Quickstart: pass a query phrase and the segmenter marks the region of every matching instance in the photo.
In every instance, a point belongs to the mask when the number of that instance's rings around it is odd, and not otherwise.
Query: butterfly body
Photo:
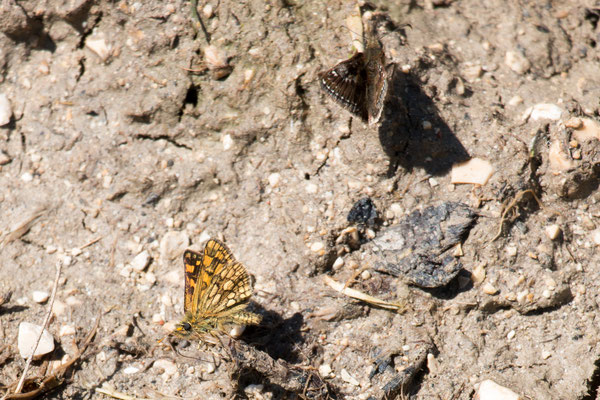
[[[322,89],[338,103],[352,113],[370,124],[377,123],[381,116],[388,87],[388,73],[385,67],[385,54],[370,24],[366,34],[367,45],[364,52],[358,52],[348,59],[337,64],[330,69],[319,74],[319,78]]]
[[[215,332],[226,332],[228,327],[232,325],[255,325],[260,323],[262,317],[246,310],[252,291],[248,274],[244,266],[234,258],[230,250],[221,242],[215,239],[211,239],[207,242],[204,252],[200,253],[188,250],[184,253],[185,275],[185,298],[184,305],[185,315],[182,321],[176,326],[175,333],[182,337],[198,337]]]

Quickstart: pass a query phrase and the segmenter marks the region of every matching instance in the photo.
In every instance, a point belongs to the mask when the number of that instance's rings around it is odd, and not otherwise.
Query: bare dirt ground
[[[389,383],[412,367],[417,371],[402,388],[408,397],[422,399],[471,399],[479,383],[488,378],[531,399],[597,399],[600,384],[599,305],[599,134],[584,140],[575,136],[581,118],[589,125],[599,119],[600,73],[598,48],[600,8],[594,1],[381,1],[361,7],[389,18],[377,30],[388,59],[397,66],[381,122],[372,127],[349,115],[319,89],[317,74],[352,54],[350,34],[344,23],[357,5],[351,1],[249,1],[210,0],[197,6],[213,45],[195,25],[188,1],[5,1],[0,6],[0,92],[10,100],[11,121],[0,128],[0,295],[13,291],[11,300],[0,307],[0,385],[17,381],[25,363],[17,350],[17,331],[21,321],[41,324],[49,304],[33,302],[33,291],[51,292],[57,263],[63,266],[50,327],[58,348],[50,359],[68,359],[101,314],[98,330],[89,350],[48,397],[66,399],[107,398],[96,389],[103,387],[140,398],[295,398],[311,395],[287,388],[263,370],[230,359],[234,344],[200,346],[177,343],[177,352],[158,342],[183,314],[183,249],[201,249],[209,236],[221,237],[256,279],[252,308],[264,316],[263,325],[247,329],[240,341],[327,383],[330,397],[358,399],[396,397]],[[377,262],[371,241],[411,213],[451,201],[465,203],[478,214],[476,222],[460,249],[453,250],[464,269],[445,287],[424,290],[374,268]],[[495,172],[485,186],[451,184],[451,166],[474,156],[491,162]],[[347,216],[355,201],[369,196],[378,211],[377,223],[352,235]],[[325,283],[325,276],[381,299],[405,305],[403,312],[374,307],[339,293]],[[30,376],[43,375],[43,361],[35,361]],[[133,260],[146,250],[150,265],[139,265]]]

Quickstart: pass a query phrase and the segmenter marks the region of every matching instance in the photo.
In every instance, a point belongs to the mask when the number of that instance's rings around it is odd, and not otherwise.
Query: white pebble
[[[163,376],[164,378],[168,378],[174,375],[177,371],[177,367],[175,363],[169,360],[165,359],[159,359],[154,362],[152,368],[162,369],[164,371]]]
[[[559,236],[561,232],[561,228],[556,224],[555,224],[550,225],[545,227],[545,232],[548,237],[552,240],[554,240]]]
[[[474,284],[478,284],[483,282],[485,280],[486,274],[485,268],[485,264],[481,263],[483,264],[480,264],[473,270],[471,274],[471,278]]]
[[[223,149],[225,150],[229,150],[233,145],[233,140],[231,136],[232,135],[227,134],[225,135],[224,135],[222,139]]]
[[[363,280],[367,280],[371,278],[371,274],[370,271],[366,270],[361,273],[361,277]]]
[[[239,338],[243,333],[245,329],[245,325],[233,325],[229,332],[229,335],[234,338]]]
[[[552,295],[551,291],[547,290],[545,290],[542,292],[542,296],[545,298],[549,299]]]
[[[328,364],[323,364],[319,366],[318,371],[319,369],[319,374],[324,378],[328,378],[331,374],[332,373],[332,369],[330,365]]]
[[[33,179],[33,175],[31,173],[27,172],[26,172],[21,175],[21,180],[26,183],[31,182]]]
[[[67,255],[63,255],[62,260],[61,259],[63,266],[67,267],[71,265],[73,261],[73,260],[72,256]]]
[[[337,270],[336,271],[340,269],[344,266],[344,260],[342,257],[338,257],[335,261],[332,266],[333,270]]]
[[[324,244],[321,242],[313,242],[310,247],[311,251],[315,252],[316,253],[321,252],[324,248]]]
[[[95,39],[91,37],[86,40],[85,45],[87,47],[93,52],[98,55],[103,62],[107,60],[111,53],[111,48],[107,45],[105,40],[102,38]]]
[[[144,278],[145,282],[151,285],[153,285],[157,280],[156,275],[152,272],[147,272],[144,276]]]
[[[41,326],[27,322],[22,322],[19,324],[18,339],[18,347],[21,357],[25,359],[29,357],[32,352],[38,337],[42,331],[42,326]],[[54,339],[48,331],[44,329],[37,348],[34,354],[34,358],[38,358],[53,351],[54,349]]]
[[[12,110],[10,102],[7,97],[5,93],[0,93],[0,126],[2,126],[6,125],[10,122],[12,115]]]
[[[136,367],[132,366],[131,366],[124,368],[123,373],[128,375],[130,374],[134,374],[140,371],[140,369]]]
[[[273,173],[268,176],[269,185],[273,188],[279,187],[278,186],[280,181],[281,175],[278,173]]]
[[[480,383],[479,387],[474,399],[479,400],[521,400],[520,396],[511,390],[505,387],[501,386],[494,382],[490,380],[486,380]]]
[[[524,290],[517,293],[516,298],[517,302],[522,303],[526,300],[528,295],[529,295],[529,291],[528,290]]]
[[[529,69],[531,65],[528,59],[518,52],[508,51],[505,57],[505,64],[513,71],[518,74],[522,74],[526,73]]]
[[[563,111],[561,108],[554,104],[542,104],[544,103],[533,106],[531,109],[529,117],[530,119],[535,121],[545,119],[553,120],[556,121],[560,119]],[[527,110],[525,114],[528,114]]]
[[[210,374],[211,373],[215,372],[216,368],[215,364],[211,362],[207,362],[206,364],[205,362],[205,369],[204,367],[205,372]]]
[[[318,186],[317,185],[313,183],[310,183],[306,185],[305,189],[308,194],[316,194],[318,190]]]
[[[511,330],[507,335],[507,339],[510,340],[514,338],[516,334],[515,330]]]
[[[514,96],[508,101],[508,105],[513,107],[518,105],[522,104],[524,100],[523,99],[521,96],[517,95],[515,96]]]
[[[541,353],[541,357],[544,361],[552,356],[552,353],[551,352],[547,350],[543,350]]]
[[[82,250],[78,247],[75,247],[70,250],[71,255],[75,257],[81,254],[82,254]]]
[[[44,303],[48,300],[49,296],[49,293],[45,291],[33,291],[32,294],[32,300],[37,303]]]
[[[511,246],[507,246],[506,249],[507,256],[512,257],[516,256],[517,254],[517,247],[515,246],[509,245]]]
[[[346,382],[354,386],[359,386],[360,383],[352,376],[350,375],[346,369],[342,369],[341,374],[341,378]]]
[[[172,284],[177,285],[183,282],[183,276],[179,270],[172,270],[163,276],[166,281]]]
[[[487,283],[482,286],[482,291],[487,294],[490,295],[495,295],[498,293],[498,289],[494,287],[491,283]]]
[[[52,307],[52,312],[54,315],[58,317],[64,315],[67,309],[67,305],[61,301],[59,300],[55,300]]]
[[[186,232],[180,231],[168,231],[163,237],[160,242],[160,253],[161,259],[166,261],[174,259],[182,254],[189,244],[189,237]]]
[[[130,264],[133,270],[137,272],[142,272],[148,265],[150,261],[150,257],[149,252],[145,250],[140,253],[132,260],[131,260]]]
[[[451,184],[470,184],[485,185],[493,174],[494,173],[494,169],[492,165],[489,161],[479,158],[474,158],[465,162],[453,165],[451,173]]]
[[[65,299],[66,304],[73,307],[78,306],[83,304],[81,300],[80,300],[74,296],[70,296]]]
[[[75,327],[74,327],[71,325],[62,325],[59,331],[59,336],[63,337],[64,336],[75,335],[76,331]]]
[[[595,245],[600,245],[600,229],[597,229],[591,232],[592,236],[592,239]]]

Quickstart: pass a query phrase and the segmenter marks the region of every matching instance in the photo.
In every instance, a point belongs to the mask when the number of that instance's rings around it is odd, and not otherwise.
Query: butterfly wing
[[[348,110],[353,114],[365,120],[369,116],[365,105],[367,82],[367,76],[365,68],[365,57],[363,53],[357,53],[349,59],[336,64],[333,68],[319,74],[320,83],[323,90],[339,104]]]
[[[196,308],[193,300],[197,287],[199,274],[203,267],[203,255],[191,250],[186,250],[184,254],[185,278],[184,312],[194,312]]]
[[[374,28],[370,23],[367,30],[367,47],[365,51],[367,83],[366,90],[366,103],[368,118],[368,122],[370,125],[378,122],[381,116],[388,88],[388,73],[385,67],[386,62],[384,53],[381,45],[374,32]]]
[[[205,317],[209,317],[218,315],[223,316],[244,309],[250,298],[252,293],[249,277],[244,267],[241,263],[235,261],[227,264],[219,265],[208,288],[199,300],[198,310],[199,314]]]

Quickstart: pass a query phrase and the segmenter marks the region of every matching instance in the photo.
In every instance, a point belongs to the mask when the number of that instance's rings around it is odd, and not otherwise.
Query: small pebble
[[[520,75],[524,74],[530,69],[531,65],[528,59],[518,52],[508,51],[505,56],[505,64],[514,72]]]
[[[137,272],[143,272],[150,262],[150,257],[149,252],[145,250],[140,253],[132,260],[130,262],[131,268]]]
[[[330,377],[331,373],[332,373],[332,369],[330,365],[331,364],[321,364],[318,369],[320,374],[322,378],[326,378]]]
[[[344,266],[344,260],[342,257],[338,257],[335,261],[332,266],[333,270],[337,270],[336,271],[340,269]]]
[[[52,307],[52,312],[54,315],[58,317],[64,315],[67,309],[67,305],[61,301],[59,300],[55,300]]]
[[[225,135],[224,135],[222,139],[223,147],[224,150],[229,150],[233,145],[233,140],[231,136],[232,135],[227,134]]]
[[[551,291],[548,290],[544,290],[542,293],[542,295],[543,297],[548,299],[551,298],[552,294]]]
[[[600,229],[597,229],[591,232],[592,238],[592,240],[596,246],[600,245]]]
[[[508,101],[508,105],[511,106],[517,106],[523,103],[524,101],[522,97],[518,95],[515,96],[514,96]]]
[[[128,375],[130,374],[134,374],[140,371],[140,369],[136,367],[132,366],[129,366],[123,369],[123,373]]]
[[[10,121],[12,116],[12,110],[10,102],[8,98],[5,93],[0,93],[0,126],[2,126],[6,125],[11,122]]]
[[[163,378],[167,379],[174,375],[177,371],[177,367],[175,363],[167,359],[159,359],[155,361],[154,362],[152,368],[162,369],[164,371],[162,375],[163,375]]]
[[[507,335],[507,339],[510,340],[514,338],[516,334],[515,330],[511,330]]]
[[[517,254],[517,247],[512,245],[508,246],[507,245],[506,250],[507,256],[512,257],[516,256]]]
[[[342,380],[354,386],[359,386],[360,384],[353,376],[348,373],[346,369],[342,369],[341,374],[341,376]]]
[[[558,173],[569,170],[573,168],[575,164],[570,158],[564,150],[559,140],[556,140],[551,143],[548,153],[548,157],[551,171]]]
[[[33,175],[31,173],[27,172],[26,172],[21,175],[21,180],[26,183],[28,183],[32,181],[33,179]]]
[[[73,260],[72,256],[66,255],[64,255],[61,260],[63,265],[63,266],[67,267],[71,265],[73,261]]]
[[[188,234],[183,231],[168,231],[163,237],[160,242],[160,255],[161,259],[166,261],[171,260],[181,255],[189,245],[189,238]]]
[[[206,362],[205,365],[204,371],[209,374],[214,373],[216,369],[216,368],[215,364],[211,362]]]
[[[531,112],[529,118],[534,121],[546,119],[556,121],[560,119],[563,111],[561,108],[554,104],[546,104],[542,103],[536,105],[531,108]]]
[[[97,55],[98,55],[103,62],[107,60],[111,53],[111,49],[106,43],[106,41],[102,38],[95,39],[89,36],[84,45]]]
[[[494,169],[490,162],[486,160],[478,158],[474,158],[465,162],[453,165],[451,173],[451,184],[468,184],[485,185],[494,173]]]
[[[243,333],[245,329],[245,326],[243,325],[235,325],[230,329],[229,334],[230,336],[234,338],[239,338]]]
[[[273,173],[268,176],[269,185],[273,188],[279,187],[278,186],[280,181],[281,175],[278,173]]]
[[[371,278],[371,274],[369,270],[366,270],[361,273],[361,277],[363,280],[367,280]]]
[[[66,304],[73,307],[79,306],[83,304],[81,300],[74,296],[70,296],[65,299]]]
[[[213,15],[213,8],[211,4],[207,4],[204,6],[202,11],[204,16],[208,19],[210,19]]]
[[[556,224],[555,224],[550,225],[545,227],[545,232],[548,237],[552,240],[554,240],[560,235],[561,231],[560,227]]]
[[[308,194],[316,194],[318,190],[318,186],[317,185],[313,183],[310,183],[306,185],[305,189]]]
[[[312,251],[316,253],[317,253],[321,252],[324,248],[325,247],[323,243],[321,242],[315,242],[310,245],[311,252]]]
[[[179,283],[183,281],[183,275],[177,270],[172,270],[163,276],[166,281],[174,285],[176,285],[181,284]]]
[[[520,396],[511,390],[505,387],[501,386],[494,382],[490,380],[483,380],[480,384],[478,389],[474,397],[474,400],[521,400]]]
[[[264,385],[260,384],[251,384],[247,386],[244,389],[245,394],[251,399],[264,399],[265,397],[263,391],[264,393]]]
[[[541,353],[541,358],[544,360],[546,360],[552,356],[552,354],[551,352],[547,350],[543,350]]]
[[[505,297],[507,300],[512,302],[517,300],[516,294],[514,292],[510,292],[506,294]]]
[[[471,278],[474,284],[478,284],[484,281],[486,276],[485,268],[485,264],[483,263],[481,264],[480,264],[473,270],[471,274]]]
[[[18,347],[20,355],[24,359],[28,358],[32,352],[38,337],[42,331],[42,326],[41,326],[27,322],[22,322],[19,324],[18,337]],[[54,349],[54,339],[50,333],[46,330],[43,330],[38,346],[34,354],[34,358],[38,358],[53,351]]]
[[[47,301],[49,297],[49,293],[45,291],[33,291],[32,294],[32,300],[37,303],[41,304],[46,302]]]
[[[76,333],[76,328],[71,325],[62,325],[59,331],[59,336],[63,337],[64,336],[75,335]]]
[[[154,313],[152,317],[152,322],[157,324],[161,324],[164,323],[164,319],[161,313]]]
[[[491,295],[495,295],[498,293],[498,289],[493,286],[492,284],[488,283],[487,283],[482,286],[482,291],[486,294]]]

